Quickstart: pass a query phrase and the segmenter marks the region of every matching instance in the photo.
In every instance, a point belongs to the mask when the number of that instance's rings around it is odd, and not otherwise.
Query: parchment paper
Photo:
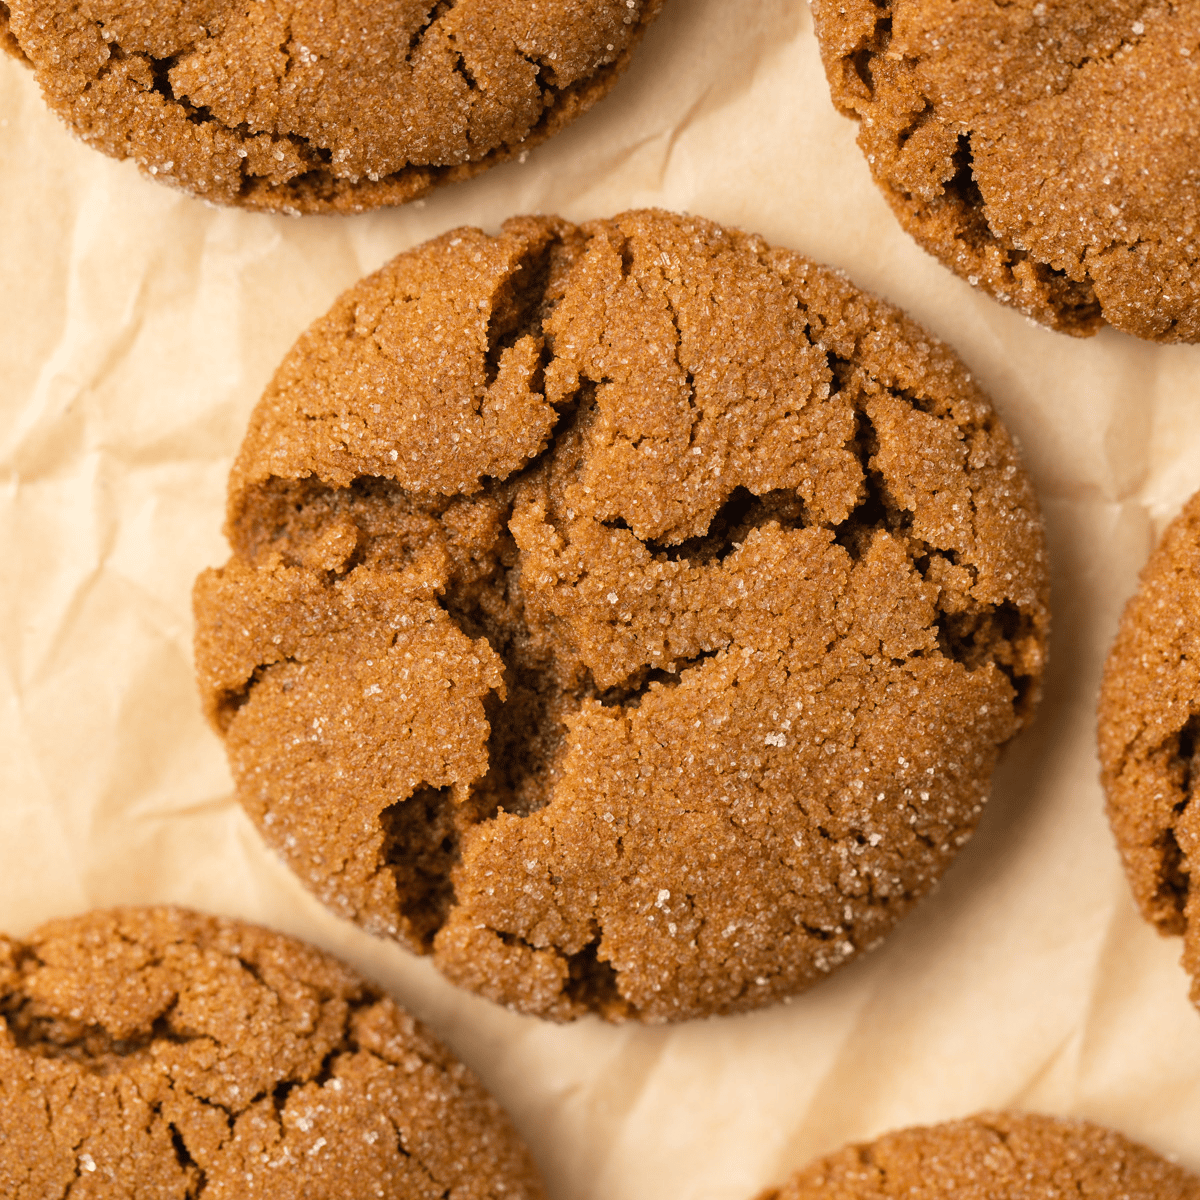
[[[1190,1006],[1177,941],[1159,939],[1135,914],[1103,814],[1093,739],[1094,693],[1117,616],[1156,533],[1200,482],[1200,347],[1156,347],[1107,331],[1086,342],[1044,331],[960,282],[903,235],[870,182],[850,124],[831,109],[806,8],[795,0],[672,0],[611,97],[557,139],[516,162],[410,208],[351,218],[277,218],[216,209],[148,181],[76,143],[42,106],[30,75],[15,61],[0,62],[0,873],[0,928],[20,935],[44,919],[102,904],[173,901],[266,923],[343,955],[431,1023],[509,1107],[542,1166],[553,1200],[743,1200],[816,1154],[899,1125],[948,1118],[990,1106],[1015,1106],[1105,1121],[1200,1170],[1200,1014]],[[542,1025],[456,991],[421,961],[328,915],[265,849],[234,801],[221,747],[200,719],[191,668],[190,588],[197,571],[226,557],[220,529],[226,475],[250,410],[287,347],[349,284],[399,251],[461,222],[493,228],[516,211],[556,211],[578,220],[648,203],[705,214],[844,268],[857,283],[897,302],[959,350],[1019,437],[1041,493],[1053,556],[1055,620],[1049,681],[1037,725],[1007,753],[982,825],[940,887],[879,949],[788,1007],[672,1028]]]

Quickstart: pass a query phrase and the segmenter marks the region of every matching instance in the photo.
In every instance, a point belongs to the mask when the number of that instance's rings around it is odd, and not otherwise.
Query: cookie
[[[531,1161],[502,1111],[473,1076],[405,1012],[343,964],[311,947],[257,927],[170,908],[128,908],[50,922],[25,941],[0,936],[0,1190],[5,1197],[159,1197],[407,1197],[541,1200],[544,1194]]]
[[[1099,749],[1109,817],[1134,895],[1143,915],[1162,933],[1184,937],[1184,966],[1193,979],[1192,1000],[1200,1007],[1200,890],[1190,887],[1191,874],[1200,871],[1200,800],[1195,800],[1200,728],[1200,496],[1197,492],[1167,529],[1143,570],[1138,590],[1128,603],[1106,663],[1099,703]]]
[[[750,1009],[797,993],[874,943],[931,887],[976,825],[998,751],[1031,716],[1041,679],[1048,616],[1043,538],[1033,488],[995,411],[951,352],[893,308],[800,256],[703,220],[647,210],[578,227],[552,218],[514,218],[496,236],[461,228],[401,256],[350,290],[297,342],[257,407],[231,476],[227,529],[234,556],[196,584],[197,666],[207,712],[225,740],[239,798],[267,841],[334,910],[424,953],[453,981],[523,1011],[562,1020],[586,1013],[659,1022]]]
[[[799,1171],[783,1187],[765,1192],[758,1200],[996,1200],[1200,1200],[1200,1178],[1113,1131],[1083,1121],[1014,1113],[985,1113],[959,1121],[891,1133],[869,1144],[852,1145]]]
[[[608,92],[662,0],[548,0],[505,3],[500,0],[258,0],[241,5],[225,0],[132,1],[9,0],[0,4],[0,44],[32,65],[48,104],[82,140],[112,156],[135,159],[143,172],[214,202],[280,212],[349,212],[402,203],[521,153],[566,125]]]
[[[834,103],[860,122],[858,139],[876,182],[905,229],[927,250],[962,277],[1046,325],[1078,336],[1094,333],[1103,322],[1140,337],[1163,342],[1200,341],[1200,60],[1200,12],[1195,5],[1148,4],[1141,0],[994,3],[990,0],[813,0],[814,19]]]

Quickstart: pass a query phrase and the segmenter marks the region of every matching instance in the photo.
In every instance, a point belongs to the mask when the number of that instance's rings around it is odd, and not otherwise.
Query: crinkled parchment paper
[[[1103,1120],[1200,1170],[1200,1014],[1190,1006],[1177,942],[1159,939],[1135,914],[1102,811],[1093,743],[1093,708],[1101,665],[1122,604],[1157,532],[1200,482],[1200,347],[1155,347],[1107,331],[1085,342],[1044,331],[960,282],[903,235],[870,182],[850,124],[831,109],[806,8],[796,0],[670,0],[629,72],[609,98],[557,139],[515,162],[409,208],[351,218],[280,218],[214,209],[88,151],[44,111],[29,73],[9,59],[0,69],[0,926],[12,932],[95,905],[168,900],[266,923],[343,955],[433,1024],[507,1104],[540,1161],[554,1200],[743,1200],[816,1154],[895,1126],[1010,1105]],[[265,849],[233,800],[222,750],[199,716],[191,669],[190,587],[198,570],[226,556],[220,532],[225,478],[250,410],[288,345],[349,284],[399,251],[462,222],[495,229],[508,214],[541,210],[581,219],[652,203],[739,225],[846,270],[854,281],[898,303],[959,351],[1019,437],[1042,497],[1053,558],[1055,620],[1048,688],[1036,726],[1007,752],[982,826],[939,888],[879,949],[787,1007],[673,1028],[543,1025],[457,992],[419,960],[328,915]]]

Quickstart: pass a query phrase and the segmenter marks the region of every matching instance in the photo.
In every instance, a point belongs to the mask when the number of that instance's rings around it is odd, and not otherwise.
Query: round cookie
[[[342,963],[304,944],[253,926],[170,908],[130,908],[50,922],[25,941],[0,936],[0,1193],[7,1197],[218,1198],[464,1197],[473,1200],[542,1200],[544,1194],[529,1156],[502,1111],[472,1075],[407,1014]]]
[[[523,1011],[563,1020],[587,1012],[656,1022],[750,1009],[797,993],[878,940],[935,882],[977,823],[999,748],[1030,718],[1039,688],[1048,622],[1043,538],[1033,490],[999,418],[953,354],[899,312],[800,256],[703,220],[649,210],[577,227],[552,218],[514,218],[498,236],[461,228],[399,257],[349,291],[297,342],[257,407],[231,477],[227,529],[234,557],[196,583],[197,666],[208,715],[224,737],[240,800],[264,836],[326,904],[377,932],[427,952],[451,980]]]
[[[904,227],[922,246],[961,276],[1046,325],[1076,335],[1092,334],[1105,321],[1128,333],[1162,342],[1200,341],[1200,10],[1194,5],[1145,4],[1144,0],[1072,0],[1049,4],[1034,0],[813,0],[814,18],[834,103],[861,122],[858,138],[875,180]]]
[[[143,172],[215,202],[282,212],[357,211],[414,200],[440,183],[462,180],[539,143],[585,111],[613,85],[662,0],[351,0],[169,0],[168,4],[143,0],[8,0],[0,5],[0,44],[32,65],[48,104],[80,138],[115,158],[134,157]]]
[[[802,1169],[780,1188],[765,1191],[758,1200],[1145,1200],[1200,1200],[1200,1178],[1121,1135],[1088,1122],[1016,1113],[987,1113],[948,1123],[893,1132],[869,1144],[851,1145]]]
[[[1128,602],[1106,663],[1099,703],[1099,749],[1109,817],[1141,913],[1162,933],[1184,936],[1184,967],[1193,978],[1192,999],[1200,1007],[1200,889],[1190,886],[1191,875],[1200,871],[1200,801],[1196,800],[1200,722],[1200,496],[1198,492],[1169,526],[1142,571],[1138,592]]]

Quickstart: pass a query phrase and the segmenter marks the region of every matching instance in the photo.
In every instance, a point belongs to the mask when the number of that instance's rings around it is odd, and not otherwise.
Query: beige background
[[[1200,1015],[1188,1004],[1177,942],[1160,940],[1135,916],[1103,816],[1091,730],[1099,669],[1119,611],[1156,532],[1200,482],[1200,347],[1155,347],[1109,332],[1083,342],[1041,330],[955,279],[903,236],[871,185],[850,124],[831,109],[806,8],[794,0],[671,0],[627,76],[605,103],[530,157],[407,209],[359,217],[287,219],[217,210],[152,183],[74,142],[41,105],[32,79],[12,60],[0,66],[0,929],[22,934],[47,917],[119,902],[173,901],[265,922],[344,955],[432,1023],[509,1106],[542,1165],[554,1200],[742,1200],[822,1150],[898,1125],[1009,1105],[1105,1120],[1200,1171]],[[748,228],[828,263],[902,306],[959,350],[1019,437],[1042,496],[1053,557],[1055,622],[1050,675],[1039,722],[1006,756],[982,827],[938,890],[880,949],[793,1004],[746,1017],[665,1028],[542,1025],[456,992],[424,963],[327,915],[265,850],[234,802],[221,749],[198,715],[190,664],[190,587],[195,574],[227,553],[219,532],[225,477],[250,409],[288,345],[350,283],[397,252],[460,222],[494,229],[507,214],[541,210],[583,219],[646,203],[687,210]]]

